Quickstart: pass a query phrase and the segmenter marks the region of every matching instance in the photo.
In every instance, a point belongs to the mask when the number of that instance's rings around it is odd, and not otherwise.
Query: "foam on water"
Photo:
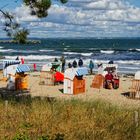
[[[103,53],[108,54],[113,54],[114,52],[114,50],[102,50],[99,52]]]
[[[81,53],[71,52],[63,52],[63,54],[68,55],[77,55]]]
[[[90,56],[94,53],[81,53],[82,56]]]
[[[15,50],[12,49],[0,49],[0,52],[11,52]]]
[[[140,51],[140,49],[135,49],[138,51]]]
[[[45,60],[57,58],[61,58],[59,56],[55,56],[41,55],[30,55],[26,56],[19,56],[27,60]],[[16,59],[17,56],[5,56],[6,59]]]

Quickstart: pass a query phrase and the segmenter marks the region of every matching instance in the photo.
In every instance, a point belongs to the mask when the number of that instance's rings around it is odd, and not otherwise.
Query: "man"
[[[62,72],[66,71],[65,70],[65,62],[66,64],[65,59],[63,55],[60,60],[62,63]]]

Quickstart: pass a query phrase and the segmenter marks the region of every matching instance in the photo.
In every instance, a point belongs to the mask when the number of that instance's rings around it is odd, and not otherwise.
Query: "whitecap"
[[[102,50],[99,52],[107,54],[111,54],[114,53],[114,50]]]
[[[140,51],[140,49],[136,49],[136,51]]]
[[[8,52],[15,51],[13,49],[0,49],[0,52]]]
[[[71,52],[63,52],[63,54],[68,55],[77,55],[81,53]]]
[[[81,53],[82,56],[90,56],[94,53]]]
[[[41,55],[30,55],[26,56],[19,56],[25,59],[26,60],[45,60],[57,58],[61,58],[59,56],[55,56]],[[6,59],[16,59],[17,56],[5,56]]]

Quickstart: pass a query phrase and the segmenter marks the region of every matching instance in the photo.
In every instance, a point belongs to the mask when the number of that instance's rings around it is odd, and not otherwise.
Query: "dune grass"
[[[62,139],[69,140],[113,140],[140,140],[140,108],[136,110],[117,107],[105,102],[101,101],[83,101],[78,99],[68,100],[51,100],[43,99],[45,100],[36,99],[32,99],[31,101],[24,103],[20,102],[10,101],[5,104],[5,101],[0,101],[0,140],[6,139],[7,140],[64,140]],[[139,116],[135,115],[136,111]]]

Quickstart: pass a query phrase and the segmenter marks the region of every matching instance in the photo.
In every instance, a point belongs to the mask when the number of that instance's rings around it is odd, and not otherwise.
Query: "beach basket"
[[[97,74],[97,76],[96,74],[92,82],[91,87],[94,88],[100,89],[102,86],[103,88],[104,78],[101,74]]]
[[[75,94],[85,93],[85,78],[84,80],[82,76],[75,76],[73,80],[72,80],[69,78],[65,77],[64,80],[64,93],[66,94],[70,94],[77,95]]]
[[[15,81],[15,89],[18,90],[27,90],[28,88],[28,75],[26,74],[16,74]]]
[[[140,80],[135,80],[135,78],[132,82],[132,84],[130,94],[130,98],[135,98],[140,99]]]
[[[84,75],[88,74],[88,69],[85,67],[81,67],[77,68],[67,68],[69,69],[65,70],[64,77],[64,94],[75,94],[73,95],[81,93],[85,93],[85,81],[84,77],[83,79]]]
[[[42,71],[40,75],[40,84],[42,84],[50,86],[54,86],[55,84],[55,80],[54,73],[49,71]]]
[[[83,76],[75,76],[74,80],[72,81],[74,81],[73,84],[73,94],[85,93],[85,79],[83,79]]]

